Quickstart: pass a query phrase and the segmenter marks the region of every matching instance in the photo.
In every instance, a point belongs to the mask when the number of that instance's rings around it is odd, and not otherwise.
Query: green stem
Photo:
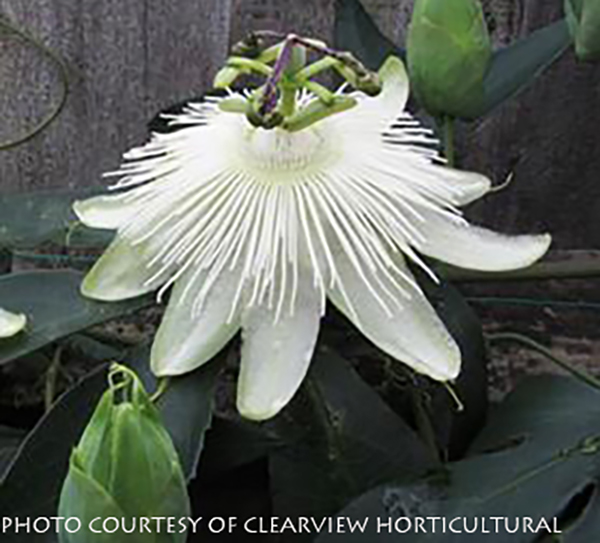
[[[295,86],[289,85],[281,85],[281,100],[279,108],[280,113],[285,117],[290,117],[295,113],[296,107],[296,100],[297,90]]]
[[[231,56],[227,61],[227,65],[235,68],[240,69],[246,70],[250,72],[254,72],[267,77],[271,76],[274,70],[269,66],[263,63],[253,59],[249,59],[244,57],[239,57]]]
[[[462,282],[516,281],[533,280],[570,279],[600,277],[600,259],[589,259],[585,261],[542,262],[523,269],[506,272],[485,272],[465,270],[442,264],[438,266],[441,275],[451,281]]]
[[[0,144],[0,150],[8,150],[27,142],[47,128],[61,113],[66,103],[69,92],[69,80],[67,67],[63,60],[41,42],[23,31],[19,29],[0,17],[0,28],[4,29],[38,49],[47,58],[52,62],[57,69],[62,86],[62,92],[59,100],[52,112],[28,133],[14,140]]]
[[[549,349],[536,341],[526,336],[512,332],[503,332],[499,333],[488,334],[487,339],[491,341],[511,341],[520,343],[528,347],[541,354],[549,360],[575,377],[593,388],[600,390],[600,381],[586,372],[573,366],[569,363],[556,355]]]
[[[63,350],[63,346],[58,346],[55,351],[50,364],[46,372],[44,396],[44,405],[46,414],[50,410],[53,404],[56,393],[57,378],[61,363],[61,358]]]
[[[302,83],[309,80],[314,77],[320,73],[340,64],[338,60],[331,57],[325,57],[318,60],[307,66],[298,72],[295,77],[298,82]]]
[[[152,403],[157,403],[167,391],[169,387],[170,383],[170,379],[167,377],[158,380],[158,385],[156,391],[151,395],[150,399]]]
[[[444,153],[449,167],[455,167],[455,125],[454,118],[446,114],[443,118],[444,142]]]

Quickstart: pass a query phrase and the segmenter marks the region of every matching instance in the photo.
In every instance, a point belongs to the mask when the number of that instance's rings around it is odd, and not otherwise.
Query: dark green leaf
[[[61,244],[65,244],[69,230],[77,220],[72,208],[72,204],[74,200],[91,196],[100,192],[102,189],[79,189],[81,190],[33,192],[0,195],[0,214],[2,221],[0,228],[0,247],[15,248],[33,248],[45,242],[52,241]],[[86,243],[94,246],[105,243],[108,235],[106,231],[93,233],[89,229],[79,226],[74,231],[74,244],[82,245]]]
[[[500,49],[494,53],[490,68],[484,82],[485,89],[484,105],[478,116],[484,115],[529,85],[536,77],[559,57],[572,42],[566,21],[561,20],[537,31],[507,47]]]
[[[370,16],[358,0],[337,0],[335,6],[334,41],[336,48],[352,52],[359,60],[372,70],[377,70],[389,55],[394,55],[404,58],[405,52],[395,45],[382,34]]]
[[[550,521],[554,518],[565,520],[572,511],[573,503],[590,489],[594,491],[600,472],[600,392],[571,378],[549,377],[532,378],[512,393],[494,415],[475,443],[468,459],[447,466],[447,472],[419,483],[405,486],[390,484],[365,494],[342,512],[344,516],[359,518],[390,518],[428,516],[480,518],[507,517],[513,522],[515,518],[532,517],[536,523],[542,518]],[[584,525],[595,527],[598,508],[595,500],[589,507],[583,509],[570,529],[565,526],[565,541],[570,541],[570,532],[575,536]],[[442,534],[439,530],[437,534],[405,536],[409,542],[461,542],[469,538],[464,534]],[[398,533],[377,534],[372,530],[345,540],[375,543],[397,541]],[[516,543],[532,543],[539,540],[539,534],[520,532],[509,537]],[[507,533],[502,530],[485,535],[485,541],[503,543],[507,540]],[[470,540],[480,542],[483,538],[480,529]],[[319,543],[330,541],[334,536],[323,535],[318,539]]]
[[[0,426],[0,482],[2,479],[5,471],[12,461],[25,434],[22,430],[4,426]]]
[[[459,412],[449,393],[437,383],[432,383],[432,391],[430,395],[429,414],[445,457],[456,458],[462,455],[473,439],[480,431],[485,421],[488,403],[487,390],[487,362],[485,345],[480,322],[475,314],[457,289],[447,282],[437,285],[416,268],[414,272],[440,317],[459,346],[462,358],[461,373],[453,386],[464,407],[463,411]]]
[[[0,510],[3,516],[36,518],[42,516],[51,517],[56,515],[61,487],[67,472],[69,457],[106,386],[106,373],[104,369],[99,369],[88,376],[59,399],[54,406],[39,422],[22,444],[13,462],[0,485]],[[27,543],[55,543],[57,539],[54,533],[42,534],[28,533]],[[21,543],[24,535],[7,532],[2,537],[3,543]]]
[[[213,410],[215,386],[221,366],[218,358],[190,373],[180,377],[171,378],[167,390],[159,400],[158,405],[163,422],[169,433],[179,454],[183,469],[188,481],[195,477],[198,463],[203,446],[205,433],[211,425]],[[157,388],[158,382],[150,371],[149,356],[150,351],[148,345],[135,351],[126,359],[142,380],[146,388],[151,391]]]
[[[55,340],[91,326],[131,313],[154,303],[154,296],[150,295],[126,301],[106,303],[92,301],[81,296],[78,289],[83,275],[70,271],[34,271],[0,276],[0,299],[4,308],[27,314],[28,322],[25,331],[12,338],[3,341],[0,346],[0,364],[6,363],[35,350]]]
[[[267,431],[264,425],[260,426],[245,420],[232,420],[216,417],[207,435],[206,444],[201,460],[201,471],[211,478],[266,457],[271,450],[284,445],[282,441]]]
[[[417,477],[436,465],[432,456],[415,434],[345,362],[332,352],[320,349],[312,363],[309,377],[302,393],[280,417],[282,425],[290,420],[306,431],[287,447],[276,450],[270,456],[270,467],[275,514],[283,516],[305,515],[316,516],[331,514],[360,493],[387,480]]]

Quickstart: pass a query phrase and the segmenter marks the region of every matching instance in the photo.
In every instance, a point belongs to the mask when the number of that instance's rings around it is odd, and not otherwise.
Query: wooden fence
[[[290,30],[331,39],[336,0],[0,0],[0,15],[37,38],[63,58],[67,66],[72,91],[61,117],[45,132],[23,146],[0,154],[0,178],[2,192],[99,184],[101,172],[115,168],[123,151],[145,139],[145,122],[161,107],[204,91],[218,65],[224,60],[229,44],[249,30],[259,28]],[[577,64],[570,51],[530,89],[480,122],[462,127],[460,149],[464,165],[482,171],[500,182],[511,170],[515,175],[512,187],[476,206],[472,213],[486,222],[509,231],[551,230],[559,248],[600,247],[600,143],[597,132],[600,119],[600,65]],[[5,141],[24,132],[51,110],[61,91],[55,67],[31,47],[5,33],[0,35],[0,140]],[[561,16],[562,0],[484,0],[484,6],[492,24],[495,43],[503,45]],[[362,0],[387,35],[402,43],[412,3],[407,0]]]

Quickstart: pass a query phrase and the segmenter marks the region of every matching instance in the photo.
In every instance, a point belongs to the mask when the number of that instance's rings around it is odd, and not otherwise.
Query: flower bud
[[[483,82],[491,60],[492,52],[491,42],[480,3],[475,0],[416,0],[409,29],[407,47],[408,63],[412,87],[421,105],[432,115],[470,118],[475,117],[483,101]]]
[[[572,36],[575,42],[575,48],[577,56],[582,60],[593,60],[600,59],[600,2],[597,0],[565,0],[565,10],[567,22]]]
[[[79,443],[71,454],[69,470],[62,489],[59,507],[59,516],[76,517],[81,521],[82,528],[75,533],[60,532],[59,543],[88,543],[92,542],[129,543],[183,543],[187,537],[185,533],[166,533],[165,526],[156,525],[156,520],[149,523],[150,532],[141,530],[141,519],[155,517],[189,517],[190,509],[185,480],[175,448],[139,378],[129,369],[116,365],[110,370],[110,386],[101,399]],[[118,518],[120,525],[115,533],[101,533],[104,520],[110,517]],[[177,526],[176,532],[184,528]],[[114,521],[109,528],[114,529]]]

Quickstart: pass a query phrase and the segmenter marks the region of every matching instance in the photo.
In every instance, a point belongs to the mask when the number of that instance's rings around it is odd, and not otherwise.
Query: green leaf
[[[0,247],[24,249],[36,247],[43,243],[52,241],[64,246],[69,230],[77,220],[71,206],[74,200],[91,196],[100,192],[102,189],[79,189],[81,190],[32,192],[16,194],[6,194],[0,196],[0,214],[2,221],[0,228]],[[113,235],[104,231],[98,234],[82,226],[78,226],[74,234],[75,238],[73,245],[82,245],[95,246],[106,243],[108,237]]]
[[[67,473],[69,457],[106,386],[106,372],[104,368],[100,368],[85,378],[61,397],[24,440],[17,454],[0,484],[0,510],[3,516],[36,518],[42,516],[52,517],[56,515],[59,496],[63,481]],[[41,534],[29,533],[27,537],[27,543],[56,543],[56,534]],[[3,543],[21,543],[24,535],[7,532],[2,537]]]
[[[92,301],[80,295],[79,288],[82,278],[82,274],[70,271],[34,271],[0,276],[0,299],[6,309],[26,314],[28,321],[26,329],[17,336],[0,342],[0,365],[16,359],[60,338],[89,327],[136,311],[154,304],[154,296],[150,295],[126,301],[106,303]]]
[[[24,437],[25,433],[21,430],[5,426],[0,426],[0,482],[6,470],[11,463],[18,449],[20,444]]]
[[[278,419],[280,424],[293,424],[304,430],[288,446],[274,451],[269,457],[275,515],[283,516],[319,516],[333,513],[355,496],[389,479],[417,477],[436,465],[434,458],[407,424],[395,414],[346,362],[329,350],[319,349],[312,363],[309,377],[300,395]]]
[[[206,440],[205,448],[202,453],[201,471],[215,477],[237,468],[251,463],[262,458],[266,458],[270,451],[286,444],[273,433],[269,433],[264,424],[260,426],[244,419],[232,420],[215,416]]]
[[[496,51],[493,56],[491,65],[484,82],[484,104],[476,116],[482,116],[488,113],[496,107],[525,88],[563,53],[572,42],[566,21],[564,19],[536,31],[511,45]]]
[[[158,405],[163,423],[168,431],[178,452],[182,467],[188,481],[196,477],[198,463],[204,444],[205,433],[210,427],[213,413],[214,397],[217,378],[222,366],[217,356],[216,359],[192,372],[183,376],[170,378],[169,385],[166,391],[160,399]],[[148,390],[156,390],[158,382],[151,372],[149,363],[150,351],[149,345],[136,350],[125,358],[141,379]]]
[[[478,318],[458,290],[445,281],[435,285],[422,271],[412,269],[428,297],[461,350],[462,362],[461,372],[453,387],[464,407],[464,411],[459,411],[449,393],[438,383],[431,383],[429,414],[437,435],[438,442],[444,452],[443,457],[452,459],[461,456],[482,427],[485,421],[488,407],[487,384],[488,375],[486,350],[481,325]]]
[[[358,0],[338,0],[335,5],[334,42],[336,48],[352,52],[362,62],[371,70],[377,70],[389,55],[393,55],[405,58],[405,52],[394,44],[382,34],[370,16]]]
[[[497,410],[474,444],[467,459],[448,465],[444,472],[411,485],[388,484],[363,495],[340,514],[354,518],[375,517],[390,518],[426,516],[481,518],[499,516],[511,519],[527,517],[550,520],[554,518],[567,519],[568,513],[573,514],[573,504],[596,486],[600,471],[600,392],[572,378],[544,376],[530,379],[516,389]],[[582,526],[595,527],[598,512],[597,498],[586,509],[575,508],[576,515],[569,526],[562,526],[565,541],[571,541],[570,534],[576,535]],[[435,534],[404,536],[412,543],[424,541],[449,543],[465,541],[466,535],[439,532]],[[376,534],[371,530],[351,540],[375,543],[397,541],[398,533]],[[539,534],[521,533],[511,537],[511,541],[526,543],[539,542]],[[506,531],[486,534],[485,541],[503,543],[507,540]],[[316,540],[320,543],[332,541],[336,536],[323,535]],[[591,541],[595,532],[589,531],[584,541]],[[472,540],[481,541],[481,532],[472,536]]]

